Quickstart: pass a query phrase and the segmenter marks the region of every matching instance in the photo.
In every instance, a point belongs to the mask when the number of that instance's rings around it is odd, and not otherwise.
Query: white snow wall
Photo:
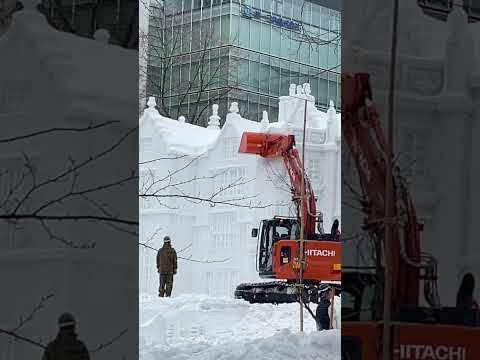
[[[153,169],[157,178],[164,176],[168,171],[181,168],[194,159],[192,163],[175,176],[176,182],[187,179],[208,177],[221,173],[226,175],[192,182],[181,189],[188,194],[212,194],[220,186],[224,187],[241,178],[248,183],[233,189],[225,196],[254,196],[251,202],[272,205],[265,208],[248,208],[225,205],[194,204],[180,199],[164,199],[163,204],[153,201],[141,202],[140,215],[140,242],[149,240],[148,245],[155,248],[161,247],[165,234],[170,236],[177,251],[189,247],[178,255],[191,259],[205,261],[226,260],[214,263],[200,263],[180,259],[173,295],[184,293],[202,293],[212,296],[232,296],[237,283],[259,280],[255,269],[256,239],[251,237],[251,229],[259,225],[260,220],[277,215],[294,215],[289,190],[289,181],[282,160],[266,160],[254,155],[237,153],[243,131],[289,132],[296,135],[297,145],[301,149],[304,99],[314,101],[313,97],[294,85],[290,89],[290,96],[280,97],[279,121],[270,123],[266,113],[261,123],[242,118],[234,102],[221,129],[215,124],[218,117],[215,109],[208,129],[160,116],[153,106],[152,99],[140,120],[140,162],[157,158],[178,158],[140,166],[140,176],[147,174]],[[318,199],[317,206],[324,214],[325,228],[329,229],[334,219],[340,219],[340,189],[337,183],[340,178],[340,116],[332,106],[327,113],[321,112],[310,103],[307,111],[306,158],[306,168]],[[140,247],[140,291],[157,295],[158,277],[155,266],[155,250]]]

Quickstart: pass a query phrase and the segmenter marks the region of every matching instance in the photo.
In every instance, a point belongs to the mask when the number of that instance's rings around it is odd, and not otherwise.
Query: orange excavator
[[[305,200],[301,212],[302,181],[304,170],[295,141],[294,135],[267,133],[244,132],[242,136],[239,152],[259,155],[265,158],[282,158],[289,175],[293,201],[296,205],[297,217],[278,217],[262,220],[259,228],[252,229],[252,237],[257,237],[257,270],[261,278],[273,280],[265,282],[239,284],[235,291],[235,297],[243,299],[253,303],[289,303],[298,301],[299,297],[297,282],[300,274],[300,238],[301,224],[304,228],[304,238],[303,281],[304,285],[303,296],[304,303],[317,302],[320,294],[324,289],[333,287],[340,290],[341,270],[341,244],[339,240],[338,221],[334,221],[331,233],[323,233],[323,217],[321,213],[317,213],[316,200],[310,181],[305,175]]]
[[[405,181],[398,167],[392,167],[392,195],[394,227],[390,248],[385,249],[384,238],[386,163],[387,149],[384,135],[376,109],[372,102],[372,93],[368,74],[342,75],[342,126],[343,138],[352,156],[358,177],[364,217],[363,229],[375,247],[375,265],[370,268],[343,267],[342,276],[342,359],[361,360],[382,359],[383,333],[383,317],[384,253],[388,250],[393,256],[391,272],[393,280],[389,350],[391,360],[472,360],[480,358],[480,331],[477,311],[441,307],[437,289],[437,264],[434,257],[421,251],[420,234],[423,228],[417,219],[414,206]],[[427,306],[420,306],[420,296],[422,292]]]

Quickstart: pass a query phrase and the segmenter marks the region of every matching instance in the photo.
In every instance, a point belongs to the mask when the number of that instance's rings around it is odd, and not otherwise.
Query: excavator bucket
[[[291,135],[268,133],[244,132],[240,143],[239,152],[242,153],[256,154],[264,157],[271,158],[280,156],[293,147],[295,143],[294,136]]]

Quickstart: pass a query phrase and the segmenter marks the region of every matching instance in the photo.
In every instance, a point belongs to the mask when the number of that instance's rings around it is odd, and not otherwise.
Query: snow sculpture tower
[[[328,110],[327,111],[327,119],[326,138],[326,142],[329,143],[334,143],[336,140],[336,118],[337,116],[335,108],[333,101],[330,101],[330,105]]]
[[[213,104],[212,107],[212,114],[209,118],[209,120],[207,128],[212,129],[220,129],[220,118],[218,115],[218,111],[219,105],[217,104]]]

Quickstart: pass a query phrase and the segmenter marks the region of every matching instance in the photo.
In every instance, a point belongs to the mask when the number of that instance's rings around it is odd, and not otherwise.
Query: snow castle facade
[[[340,219],[340,134],[340,116],[332,105],[326,113],[317,109],[308,87],[291,84],[288,95],[279,98],[279,117],[277,122],[270,122],[265,111],[261,123],[245,119],[239,113],[238,103],[232,102],[224,122],[217,112],[219,106],[213,105],[208,128],[188,124],[183,117],[175,120],[161,116],[155,108],[155,101],[151,97],[140,119],[140,193],[156,196],[140,197],[140,238],[139,261],[140,293],[157,294],[158,278],[155,263],[156,249],[162,246],[163,236],[169,235],[179,255],[179,268],[173,294],[190,293],[202,293],[214,296],[231,296],[239,282],[258,281],[255,264],[256,252],[256,239],[251,237],[251,229],[258,226],[261,220],[277,215],[295,216],[291,200],[290,183],[282,159],[264,159],[258,156],[237,153],[243,131],[292,133],[296,136],[297,148],[301,149],[305,106],[307,101],[305,156],[305,166],[317,198],[317,206],[324,216],[324,227],[329,229],[334,219]]]

